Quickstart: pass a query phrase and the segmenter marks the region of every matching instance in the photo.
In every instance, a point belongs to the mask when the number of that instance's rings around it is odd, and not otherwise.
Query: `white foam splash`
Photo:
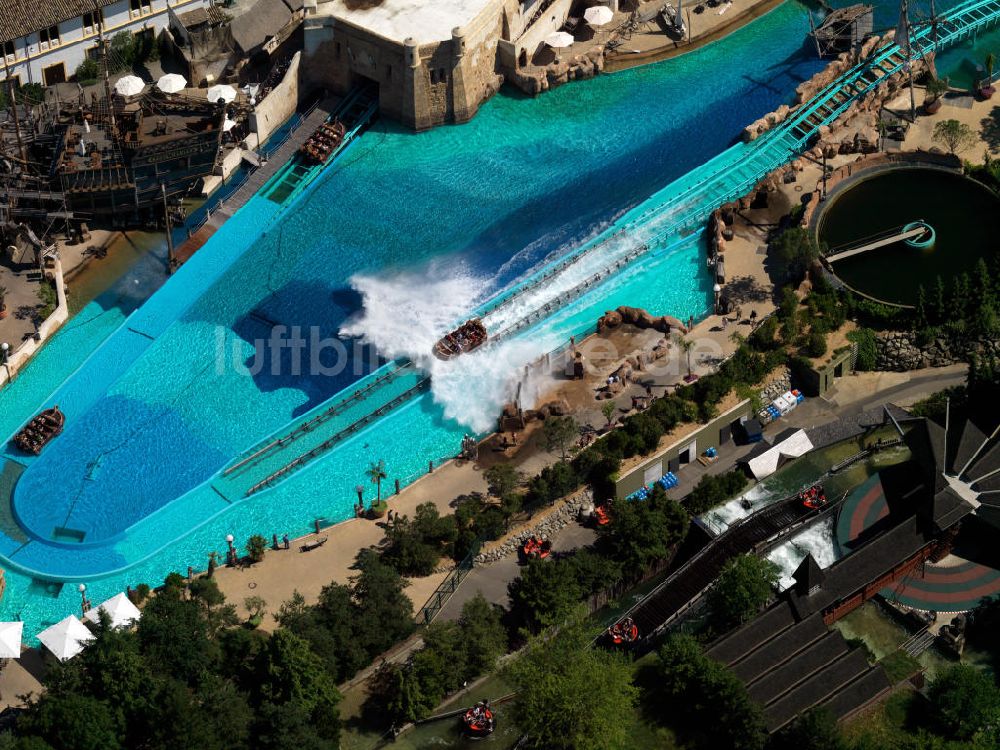
[[[431,352],[435,342],[458,323],[487,287],[487,282],[458,270],[444,275],[431,266],[422,272],[408,272],[390,276],[374,276],[356,275],[350,279],[350,284],[362,297],[362,310],[340,328],[340,336],[356,337],[375,347],[383,357],[390,359],[407,357],[428,370],[433,360]]]
[[[830,517],[814,525],[792,538],[784,544],[776,548],[768,555],[768,559],[780,567],[779,589],[784,590],[794,585],[793,574],[807,554],[811,554],[821,569],[827,568],[840,558],[839,550],[834,538],[834,519]]]
[[[467,316],[488,286],[487,281],[459,272],[441,276],[439,267],[421,272],[409,272],[391,276],[354,276],[350,282],[363,298],[362,311],[341,327],[339,335],[358,338],[374,347],[386,358],[408,358],[432,376],[432,396],[441,405],[445,416],[479,433],[495,429],[497,417],[505,403],[513,399],[524,365],[555,346],[555,337],[542,334],[489,346],[444,363],[432,355],[433,346],[440,337]],[[521,385],[522,404],[527,408],[534,404],[544,386],[536,378],[530,378]]]

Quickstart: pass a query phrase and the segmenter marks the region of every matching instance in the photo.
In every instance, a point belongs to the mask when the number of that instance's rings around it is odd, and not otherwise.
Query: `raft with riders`
[[[490,707],[488,700],[483,700],[467,710],[461,717],[465,732],[470,738],[482,738],[492,734],[496,726],[496,719]]]
[[[631,617],[627,617],[610,626],[607,630],[605,635],[610,646],[617,647],[628,647],[635,643],[639,637],[639,628]]]
[[[552,542],[537,535],[528,538],[521,546],[520,550],[522,555],[525,560],[536,559],[545,559],[551,554]]]

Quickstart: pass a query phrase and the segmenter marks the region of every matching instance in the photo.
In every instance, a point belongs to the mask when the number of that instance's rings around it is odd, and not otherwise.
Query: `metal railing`
[[[448,575],[431,595],[417,614],[416,620],[419,625],[429,625],[442,609],[474,566],[474,560],[481,548],[483,542],[482,538],[476,538],[468,554]]]

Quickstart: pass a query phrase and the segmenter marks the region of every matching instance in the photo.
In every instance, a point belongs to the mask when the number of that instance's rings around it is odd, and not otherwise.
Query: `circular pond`
[[[1000,199],[984,186],[959,174],[931,168],[900,168],[874,174],[847,185],[835,194],[819,217],[818,236],[830,251],[860,243],[864,240],[916,222],[924,223],[933,230],[934,241],[926,245],[924,236],[917,237],[915,243],[902,240],[833,262],[833,270],[847,285],[860,292],[891,303],[911,305],[916,302],[921,284],[930,292],[939,275],[948,286],[952,277],[973,270],[980,256],[990,261],[1000,249],[996,220],[1000,215]]]

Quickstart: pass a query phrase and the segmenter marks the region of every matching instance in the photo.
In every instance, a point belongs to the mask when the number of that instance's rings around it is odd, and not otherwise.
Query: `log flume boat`
[[[345,126],[338,120],[328,123],[323,123],[302,145],[299,150],[300,155],[307,161],[317,164],[325,163],[341,144],[345,134]]]
[[[465,353],[470,352],[484,344],[488,337],[488,332],[480,319],[476,318],[468,321],[444,336],[436,342],[433,352],[436,357],[446,361]]]
[[[12,441],[17,448],[26,453],[39,455],[44,447],[54,438],[63,432],[65,417],[57,405],[41,412],[28,423],[13,437]]]

